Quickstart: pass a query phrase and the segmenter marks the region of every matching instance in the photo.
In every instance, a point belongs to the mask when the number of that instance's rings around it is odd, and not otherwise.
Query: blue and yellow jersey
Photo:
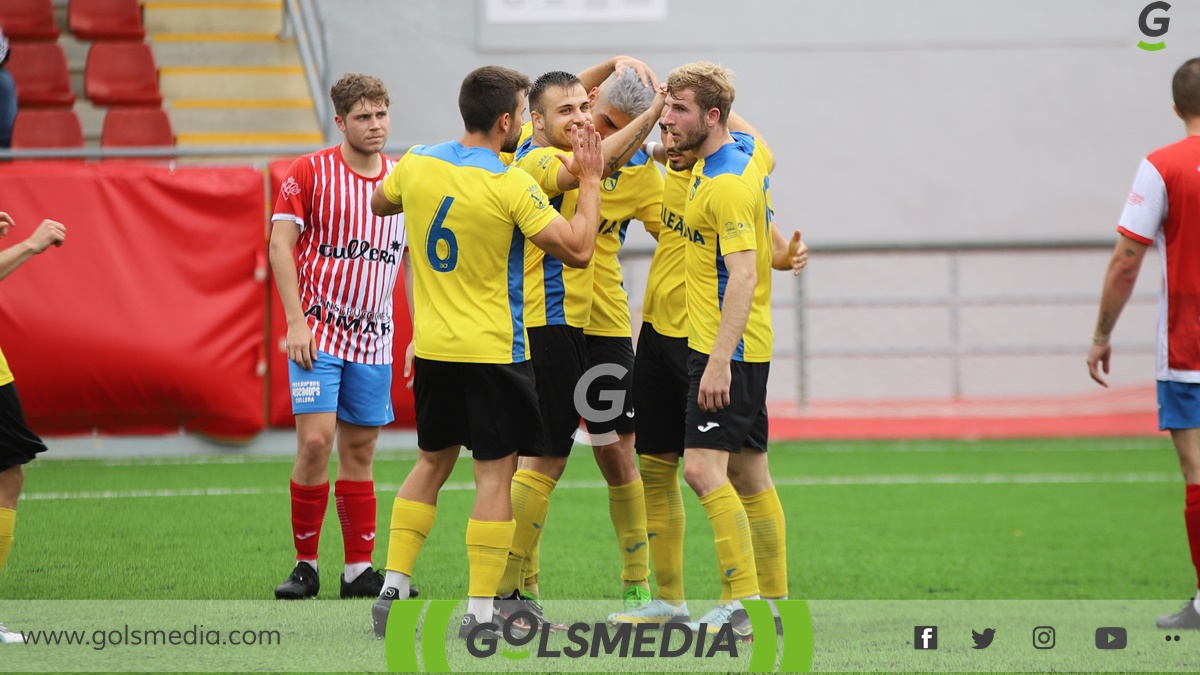
[[[592,303],[593,266],[582,269],[568,267],[530,242],[526,242],[524,255],[525,275],[525,318],[529,328],[553,325],[567,325],[583,329],[588,325]],[[575,215],[578,193],[575,189],[565,192],[558,185],[558,174],[562,164],[557,158],[558,154],[570,155],[556,148],[535,146],[530,137],[518,147],[513,165],[527,171],[550,199],[550,204],[565,218],[570,219]]]
[[[479,363],[516,363],[529,359],[524,321],[524,249],[527,237],[536,235],[558,216],[544,192],[526,172],[514,167],[505,168],[495,153],[483,148],[468,148],[455,141],[432,146],[415,146],[398,162],[383,183],[386,198],[403,206],[414,281],[414,335],[416,356],[430,360]]]
[[[14,377],[9,367],[2,351],[0,351],[0,386],[6,385],[14,381]]]
[[[589,324],[585,329],[585,334],[608,337],[631,337],[631,320],[627,293],[623,286],[623,277],[618,254],[623,245],[630,222],[637,219],[651,232],[658,232],[661,217],[664,183],[660,170],[649,155],[640,149],[624,167],[601,182],[601,221],[592,266],[594,270],[594,291]]]
[[[523,124],[518,143],[518,147],[523,144],[532,137],[533,129],[532,121]],[[515,161],[516,153],[501,152],[498,156],[505,166],[509,166]]]
[[[707,157],[699,160],[693,168],[685,214],[687,249],[685,263],[690,348],[710,355],[718,331],[728,274],[724,261],[725,254],[754,250],[757,278],[749,318],[741,340],[733,352],[733,360],[748,362],[769,362],[773,346],[773,337],[770,306],[771,294],[771,251],[769,181],[770,155],[765,146],[747,134],[735,133],[734,140]]]
[[[685,225],[684,216],[691,177],[691,171],[674,171],[668,165],[663,194],[660,229],[648,276],[643,308],[643,321],[651,324],[657,333],[667,337],[688,338],[688,323],[685,276],[686,236],[691,236]]]

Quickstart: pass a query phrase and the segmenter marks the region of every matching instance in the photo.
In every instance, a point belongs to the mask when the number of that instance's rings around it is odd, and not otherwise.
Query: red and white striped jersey
[[[1155,151],[1142,161],[1119,222],[1118,232],[1143,244],[1155,244],[1162,260],[1163,278],[1159,309],[1156,368],[1156,378],[1160,381],[1200,383],[1200,136],[1190,136],[1183,140]]]
[[[371,195],[396,162],[385,157],[381,172],[372,178],[358,175],[344,162],[339,145],[298,158],[290,168],[277,200],[271,221],[292,220],[301,227],[296,249],[300,300],[320,350],[347,361],[375,365],[391,364],[393,356],[393,294],[406,244],[403,216],[375,217],[370,210]]]

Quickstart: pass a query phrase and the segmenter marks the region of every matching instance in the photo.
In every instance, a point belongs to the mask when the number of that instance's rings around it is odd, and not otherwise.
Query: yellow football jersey
[[[627,293],[623,286],[623,277],[618,254],[624,242],[630,221],[636,219],[652,232],[659,231],[664,190],[662,174],[650,156],[640,149],[624,167],[602,181],[601,200],[601,220],[593,262],[594,274],[594,291],[589,323],[584,332],[589,335],[611,337],[631,337],[631,320]]]
[[[583,329],[588,325],[592,303],[593,265],[583,269],[568,267],[530,242],[525,243],[525,320],[530,328],[552,325],[567,325]],[[562,191],[558,185],[558,174],[562,163],[557,159],[556,154],[570,155],[556,148],[535,146],[531,137],[518,148],[513,166],[520,167],[530,174],[550,199],[550,204],[565,218],[570,219],[575,215],[578,190]]]
[[[649,271],[642,315],[643,321],[651,324],[657,333],[667,337],[688,338],[688,324],[684,262],[686,251],[684,215],[691,178],[691,171],[674,171],[668,166],[663,195],[659,236]]]
[[[521,129],[521,134],[518,143],[518,147],[523,144],[532,137],[533,129],[532,121],[525,123]],[[514,161],[516,156],[515,152],[510,153],[502,152],[498,154],[501,161],[505,166],[511,165]]]
[[[769,362],[773,346],[771,311],[771,247],[769,193],[770,155],[765,146],[747,134],[735,133],[734,140],[707,157],[699,160],[693,168],[684,218],[687,247],[685,262],[687,304],[689,320],[689,347],[709,355],[718,331],[728,274],[723,258],[725,254],[750,250],[755,252],[757,279],[749,318],[741,340],[733,352],[733,360],[748,362]]]
[[[524,249],[526,238],[537,234],[558,216],[544,192],[526,172],[514,167],[505,168],[495,153],[483,148],[468,148],[455,141],[432,146],[415,146],[399,161],[384,181],[385,197],[403,207],[414,280],[414,334],[416,355],[424,359],[455,362],[492,363],[516,363],[529,359],[524,321]]]
[[[14,377],[9,367],[2,351],[0,351],[0,386],[8,384],[14,381]]]

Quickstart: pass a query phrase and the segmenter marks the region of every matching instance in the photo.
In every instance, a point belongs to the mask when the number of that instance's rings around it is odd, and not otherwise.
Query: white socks
[[[367,570],[371,568],[371,563],[359,563],[349,564],[349,563],[345,565],[344,578],[347,582],[352,582],[360,576]]]
[[[493,621],[494,598],[490,597],[469,597],[468,604],[467,613],[474,615],[477,622],[482,623],[487,623]]]
[[[410,576],[397,571],[387,570],[385,574],[385,578],[384,589],[391,588],[396,588],[398,591],[398,599],[408,599],[410,592]]]

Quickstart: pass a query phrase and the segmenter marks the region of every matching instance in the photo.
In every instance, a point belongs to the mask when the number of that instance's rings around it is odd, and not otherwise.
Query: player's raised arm
[[[601,178],[607,178],[624,166],[642,146],[648,136],[658,122],[665,104],[665,90],[656,90],[654,99],[650,107],[626,126],[602,141],[603,172]],[[563,162],[557,178],[559,187],[563,192],[579,187],[578,170],[572,167],[573,158],[559,157]]]
[[[532,243],[569,266],[583,268],[590,264],[594,249],[600,221],[600,183],[603,167],[600,136],[589,122],[583,129],[576,128],[572,135],[573,157],[569,163],[564,156],[558,155],[559,159],[570,165],[577,175],[572,175],[578,183],[578,198],[575,216],[569,221],[560,216],[540,232],[529,239]]]
[[[45,251],[52,245],[61,246],[66,237],[66,229],[64,225],[56,221],[46,219],[42,222],[37,229],[24,241],[0,252],[0,280],[5,278],[32,257]],[[0,222],[8,222],[5,228],[14,226],[13,220],[5,213],[0,213],[3,217]]]
[[[765,138],[747,121],[735,112],[731,110],[728,125],[730,132],[740,132],[748,134],[752,136],[760,143],[767,147],[769,152],[770,147]],[[773,153],[771,153],[771,160],[768,172],[772,172],[776,165]]]
[[[588,68],[576,75],[582,83],[585,89],[590,91],[593,87],[597,87],[615,72],[619,72],[626,68],[633,68],[638,74],[644,85],[657,89],[659,84],[653,70],[643,62],[630,56],[619,55]]]

